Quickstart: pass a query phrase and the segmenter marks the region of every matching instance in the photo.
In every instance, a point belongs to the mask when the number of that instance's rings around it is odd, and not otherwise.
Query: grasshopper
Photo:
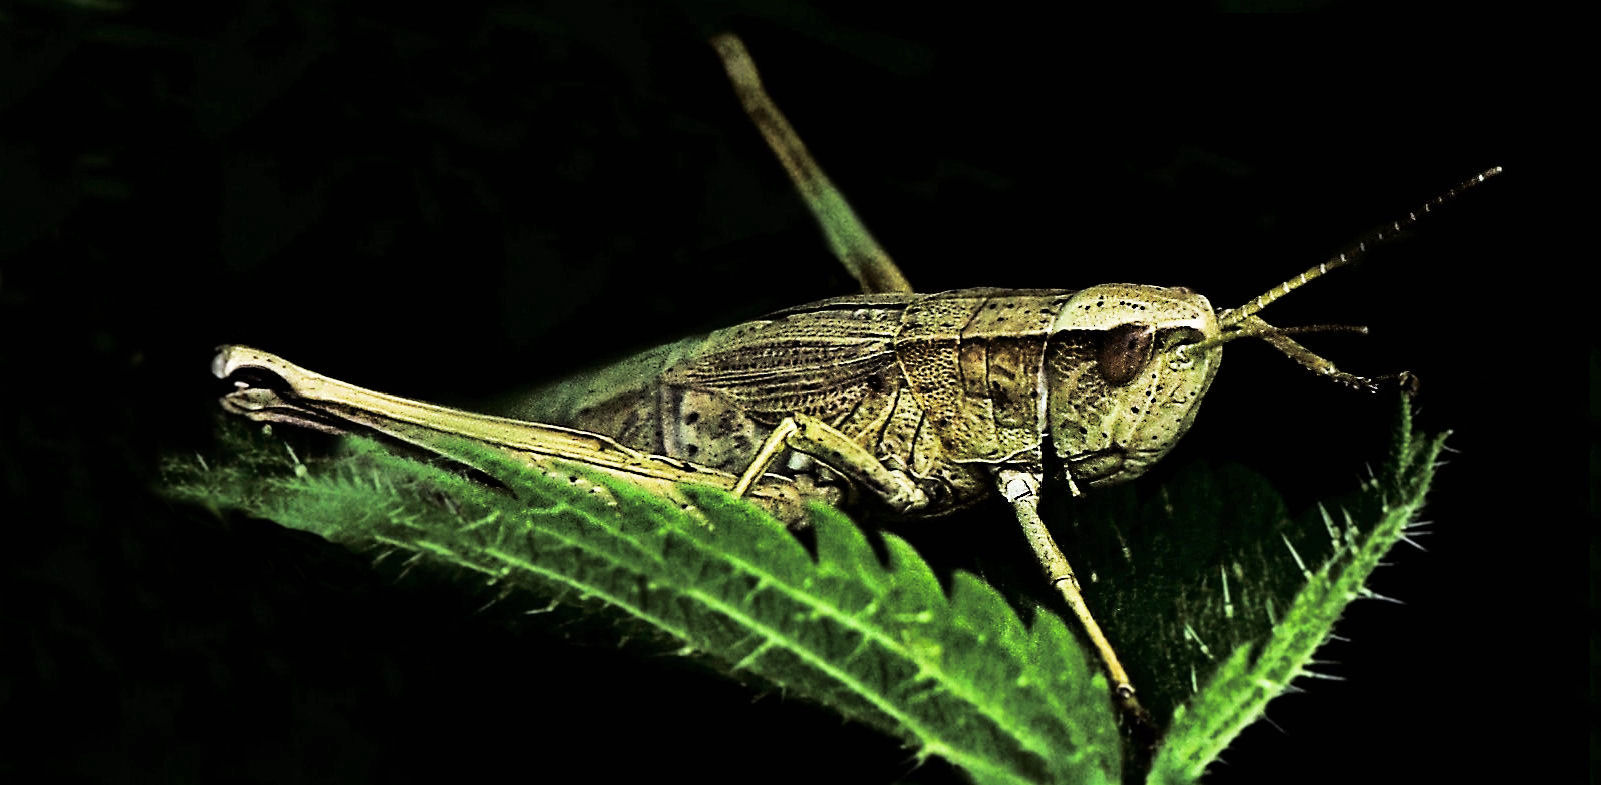
[[[1406,372],[1371,378],[1345,372],[1295,341],[1294,333],[1359,328],[1320,326],[1278,329],[1258,313],[1291,291],[1357,259],[1371,245],[1391,237],[1449,199],[1501,171],[1484,171],[1320,264],[1236,307],[1216,311],[1205,297],[1187,288],[1111,283],[1074,290],[967,289],[919,295],[851,211],[768,96],[741,42],[728,34],[712,40],[746,111],[765,137],[864,293],[811,303],[651,351],[566,385],[574,394],[536,396],[511,418],[469,413],[364,389],[305,370],[267,352],[240,346],[221,347],[212,371],[238,388],[223,398],[224,409],[259,421],[288,423],[334,432],[375,431],[459,461],[451,440],[465,438],[515,456],[541,472],[563,473],[576,463],[676,498],[680,483],[711,485],[750,498],[790,523],[803,523],[808,501],[860,508],[893,518],[940,516],[998,494],[1010,505],[1049,581],[1060,592],[1099,654],[1121,709],[1138,724],[1148,724],[1128,675],[1093,615],[1073,569],[1038,512],[1050,462],[1061,486],[1074,495],[1137,477],[1171,450],[1192,424],[1220,364],[1222,344],[1241,338],[1260,338],[1309,370],[1359,390],[1412,381]]]

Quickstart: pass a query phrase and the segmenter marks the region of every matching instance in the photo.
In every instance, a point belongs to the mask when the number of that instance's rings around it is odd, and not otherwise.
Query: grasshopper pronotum
[[[590,378],[573,396],[543,400],[521,413],[534,422],[469,413],[373,392],[307,371],[265,352],[235,345],[221,349],[213,371],[239,388],[222,399],[226,409],[254,419],[339,431],[372,430],[453,458],[450,442],[463,437],[515,454],[540,470],[558,471],[562,461],[583,464],[670,495],[679,483],[711,484],[751,498],[786,520],[800,521],[808,499],[866,507],[893,516],[934,516],[965,507],[997,492],[1010,504],[1041,564],[1096,647],[1124,712],[1144,722],[1133,685],[1037,509],[1049,458],[1060,462],[1060,484],[1073,494],[1135,477],[1166,454],[1188,430],[1220,364],[1222,343],[1257,336],[1315,373],[1368,390],[1408,375],[1374,378],[1347,374],[1293,340],[1292,333],[1326,328],[1276,329],[1257,314],[1284,294],[1354,260],[1369,244],[1385,239],[1444,201],[1500,171],[1484,171],[1329,260],[1277,285],[1239,307],[1215,311],[1205,297],[1184,288],[1112,283],[1075,290],[970,289],[917,295],[822,173],[766,94],[739,40],[722,35],[713,41],[740,98],[818,219],[835,253],[862,285],[863,294],[815,302],[649,352]]]

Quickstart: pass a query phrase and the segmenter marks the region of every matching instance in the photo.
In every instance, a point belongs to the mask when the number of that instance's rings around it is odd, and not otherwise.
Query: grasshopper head
[[[1127,284],[1105,284],[1078,291],[1061,309],[1053,326],[1046,354],[1047,422],[1055,452],[1074,487],[1092,487],[1133,479],[1167,453],[1189,428],[1221,361],[1219,320],[1206,298],[1187,289]],[[1205,351],[1185,351],[1204,342],[1210,345]]]
[[[1365,328],[1324,324],[1280,330],[1256,315],[1276,300],[1332,271],[1353,263],[1375,244],[1391,238],[1460,193],[1503,171],[1496,166],[1472,177],[1396,221],[1386,224],[1335,256],[1271,288],[1241,306],[1215,313],[1207,299],[1186,289],[1124,284],[1099,285],[1075,293],[1058,313],[1051,330],[1045,361],[1047,428],[1072,488],[1102,486],[1136,477],[1167,453],[1190,427],[1221,360],[1222,343],[1257,336],[1310,371],[1354,388],[1376,391],[1388,380],[1410,388],[1417,381],[1407,372],[1372,378],[1344,372],[1288,337],[1294,333],[1342,331],[1365,332]]]

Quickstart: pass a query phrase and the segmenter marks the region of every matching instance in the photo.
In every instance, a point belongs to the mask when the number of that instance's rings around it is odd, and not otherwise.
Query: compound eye
[[[1100,373],[1112,386],[1121,386],[1128,383],[1138,375],[1150,359],[1155,331],[1152,326],[1141,324],[1126,324],[1108,331],[1101,339],[1097,355]]]

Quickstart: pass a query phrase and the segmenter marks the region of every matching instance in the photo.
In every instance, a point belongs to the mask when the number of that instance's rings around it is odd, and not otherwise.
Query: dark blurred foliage
[[[575,617],[537,616],[426,575],[408,575],[272,525],[166,503],[153,493],[158,455],[209,451],[218,383],[205,372],[214,344],[248,342],[366,387],[470,406],[611,356],[851,288],[728,90],[704,37],[727,28],[741,33],[799,131],[919,287],[1081,285],[1109,280],[1191,285],[1224,306],[1239,303],[1478,170],[1504,164],[1508,173],[1348,271],[1273,308],[1276,323],[1365,322],[1371,338],[1325,337],[1313,344],[1354,371],[1417,370],[1424,429],[1455,428],[1457,455],[1435,485],[1429,553],[1401,552],[1374,588],[1408,604],[1359,603],[1328,653],[1344,683],[1320,682],[1280,703],[1228,753],[1213,782],[1537,780],[1578,758],[1580,558],[1577,321],[1588,295],[1567,276],[1579,253],[1559,249],[1524,138],[1552,129],[1543,95],[1569,76],[1503,25],[1477,32],[1331,13],[1289,19],[1075,20],[976,8],[936,15],[797,3],[589,4],[30,3],[0,9],[0,455],[6,522],[0,713],[25,725],[0,743],[0,779],[43,766],[69,782],[403,782],[490,776],[541,779],[653,777],[947,781],[958,776],[938,761],[919,767],[891,742],[776,694],[759,699],[646,641],[625,643]],[[1294,510],[1346,487],[1382,450],[1393,401],[1324,385],[1260,346],[1235,345],[1196,429],[1170,461],[1237,461],[1269,476]],[[1023,543],[999,508],[903,531],[939,565],[1017,584],[1030,578]],[[475,681],[435,678],[478,668]]]

